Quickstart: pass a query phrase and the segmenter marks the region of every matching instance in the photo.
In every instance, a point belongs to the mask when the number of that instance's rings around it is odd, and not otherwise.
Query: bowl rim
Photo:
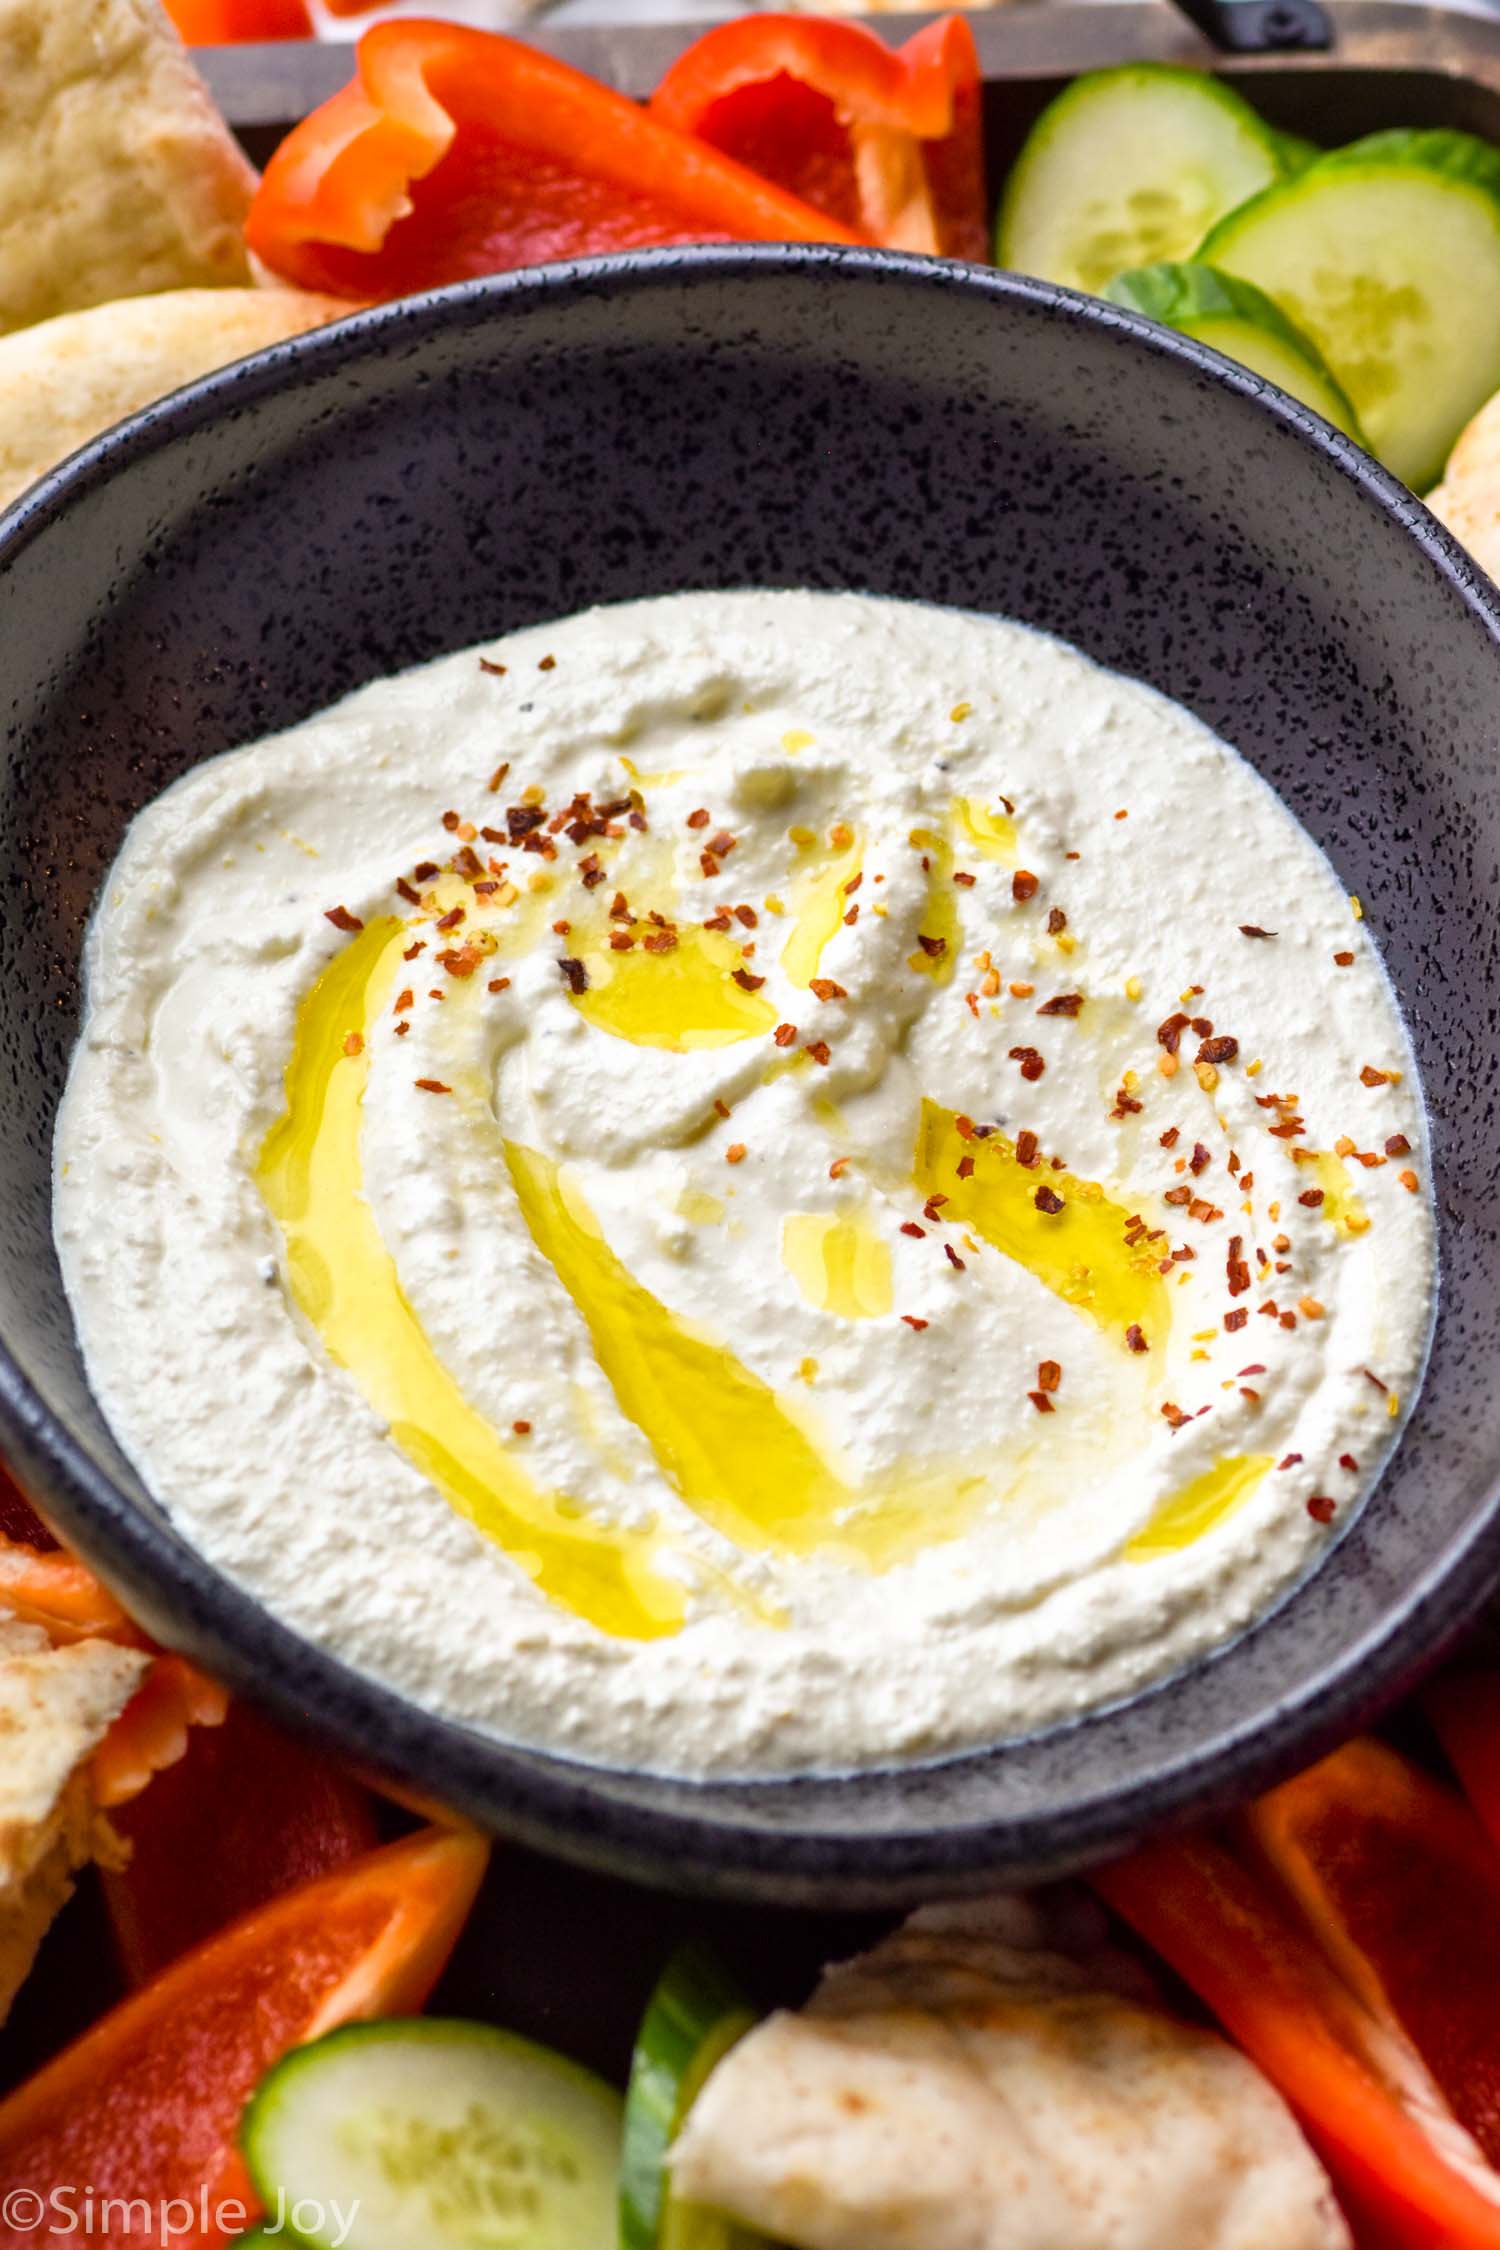
[[[651,1778],[512,1743],[432,1712],[297,1633],[126,1493],[39,1395],[0,1332],[0,1439],[28,1494],[158,1637],[344,1760],[522,1843],[620,1876],[681,1891],[795,1905],[883,1906],[1071,1871],[1131,1846],[1143,1833],[1220,1811],[1320,1754],[1411,1686],[1479,1610],[1500,1570],[1500,1461],[1468,1526],[1411,1578],[1380,1619],[1316,1678],[1246,1718],[1172,1751],[1124,1786],[999,1819],[863,1828],[755,1822],[743,1808],[759,1792],[795,1795],[800,1780],[827,1790],[840,1776],[784,1776],[679,1784],[705,1812],[631,1803],[630,1786]],[[896,251],[816,245],[748,244],[631,251],[516,270],[364,308],[207,374],[91,440],[0,513],[0,573],[79,498],[220,415],[252,410],[297,373],[312,381],[403,330],[414,346],[436,331],[485,324],[513,301],[684,288],[774,269],[826,288],[847,272],[914,288],[956,290],[1115,334],[1140,355],[1175,361],[1237,393],[1308,446],[1398,525],[1489,632],[1500,668],[1500,591],[1416,495],[1331,424],[1250,370],[1128,308],[1004,270]],[[989,1743],[912,1772],[954,1772],[1001,1746]],[[741,1803],[709,1817],[722,1789]],[[1149,1705],[1150,1686],[1124,1708]]]

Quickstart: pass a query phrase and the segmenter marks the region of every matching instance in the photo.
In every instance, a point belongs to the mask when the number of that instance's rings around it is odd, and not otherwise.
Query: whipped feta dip
[[[1253,769],[1182,707],[1022,625],[848,593],[694,593],[586,612],[376,683],[296,728],[202,764],[136,816],[97,906],[86,949],[87,1011],[56,1133],[55,1235],[91,1382],[116,1435],[171,1518],[214,1564],[309,1639],[438,1712],[583,1760],[695,1775],[823,1770],[949,1754],[1129,1695],[1234,1636],[1312,1567],[1375,1483],[1421,1374],[1435,1288],[1435,1228],[1414,1059],[1367,926],[1316,846]]]

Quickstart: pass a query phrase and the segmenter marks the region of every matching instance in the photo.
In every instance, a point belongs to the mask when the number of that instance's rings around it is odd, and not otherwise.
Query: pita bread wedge
[[[357,309],[346,301],[292,290],[246,289],[183,290],[120,300],[53,319],[0,339],[0,506],[6,505],[46,470],[98,433],[191,380],[264,347]]]
[[[110,299],[182,286],[243,283],[250,277],[241,228],[256,179],[157,0],[0,0],[0,331]]]
[[[1053,1952],[1040,1917],[1019,1900],[920,1915],[869,1955],[829,1973],[806,2012],[775,2015],[747,2036],[714,2070],[680,2134],[671,2161],[676,2190],[800,2250],[1220,2250],[1346,2250],[1350,2239],[1323,2173],[1279,2097],[1229,2043],[1139,1998],[1112,1958]]]
[[[1474,418],[1458,438],[1441,483],[1428,497],[1428,504],[1492,578],[1500,579],[1500,397],[1498,393]]]
[[[151,1661],[146,1652],[95,1639],[55,1648],[41,1628],[0,1615],[0,2022],[28,1970],[47,1927],[72,1892],[74,1873],[92,1859],[119,1865],[121,1846],[94,1802],[88,1759],[137,1688]]]

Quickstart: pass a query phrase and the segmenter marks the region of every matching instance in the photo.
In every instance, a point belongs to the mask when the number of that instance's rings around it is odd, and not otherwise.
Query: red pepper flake
[[[747,1153],[745,1144],[741,1143],[730,1144],[725,1153],[725,1160],[727,1164],[736,1165],[743,1161]]]
[[[393,1012],[399,1015],[411,1009],[414,1005],[414,992],[412,988],[404,988],[394,1003]]]
[[[955,1117],[954,1123],[955,1129],[961,1139],[966,1141],[974,1138],[977,1130],[974,1120],[965,1113],[958,1113]]]
[[[1340,951],[1334,953],[1333,958],[1336,965],[1346,967],[1353,964],[1355,957],[1352,951]]]
[[[1194,1176],[1201,1174],[1211,1160],[1209,1152],[1202,1144],[1195,1142],[1189,1162],[1189,1168]]]
[[[439,918],[435,925],[438,930],[445,932],[456,927],[465,919],[466,909],[460,905],[453,908],[450,912]]]
[[[758,916],[755,910],[747,904],[742,903],[734,908],[734,916],[745,927],[755,929],[758,925]]]
[[[1239,925],[1240,934],[1249,939],[1274,939],[1279,933],[1254,925]]]
[[[938,1223],[939,1213],[942,1207],[946,1205],[950,1199],[945,1195],[935,1192],[927,1198],[924,1208],[924,1217],[931,1223]]]
[[[1064,1199],[1049,1186],[1044,1184],[1035,1191],[1033,1200],[1036,1208],[1047,1215],[1055,1215],[1064,1209]]]
[[[402,1036],[408,1033],[410,1029],[409,1021],[401,1020],[395,1026],[395,1035]]]
[[[1237,1372],[1237,1379],[1243,1380],[1255,1376],[1264,1375],[1267,1371],[1265,1366],[1260,1363],[1251,1363]]]
[[[929,1324],[926,1319],[904,1313],[901,1318],[907,1325],[915,1331],[925,1330]]]
[[[1067,915],[1060,907],[1053,906],[1049,911],[1046,925],[1048,934],[1056,937],[1067,928]]]
[[[923,953],[930,958],[939,958],[947,951],[947,942],[945,938],[932,936],[918,931],[917,942]]]
[[[775,1044],[781,1048],[787,1048],[794,1044],[797,1034],[797,1026],[788,1022],[782,1022],[776,1026],[773,1036]]]
[[[362,1053],[364,1046],[363,1036],[357,1031],[350,1031],[346,1036],[343,1043],[343,1051],[346,1056],[354,1057]]]
[[[1278,1471],[1286,1471],[1302,1463],[1304,1457],[1298,1451],[1287,1454],[1277,1465]]]
[[[1163,1402],[1160,1410],[1161,1414],[1169,1423],[1174,1430],[1182,1427],[1191,1419],[1174,1402]]]
[[[565,957],[558,960],[558,967],[572,994],[576,996],[582,995],[588,988],[589,982],[586,967],[582,960],[575,957]]]
[[[759,990],[764,984],[766,980],[764,976],[755,975],[741,966],[732,971],[732,979],[743,991],[752,992]]]
[[[1230,1238],[1227,1252],[1226,1267],[1229,1292],[1232,1296],[1244,1294],[1250,1287],[1249,1267],[1243,1256],[1243,1236],[1235,1235]]]
[[[686,819],[686,824],[690,829],[697,830],[708,826],[711,816],[707,808],[700,807],[691,812]]]
[[[1368,1088],[1372,1088],[1392,1083],[1396,1074],[1367,1065],[1362,1067],[1359,1075],[1361,1083]]]
[[[1039,886],[1039,879],[1035,874],[1023,869],[1015,872],[1012,879],[1012,897],[1018,903],[1026,903],[1035,896]]]
[[[426,949],[425,941],[417,940],[408,948],[404,950],[402,957],[404,961],[410,962]]]
[[[1346,1452],[1339,1457],[1339,1466],[1349,1473],[1357,1474],[1359,1465],[1355,1457]]]
[[[656,954],[664,954],[677,948],[678,936],[675,928],[650,931],[643,939],[644,950]]]
[[[1033,1168],[1038,1161],[1039,1142],[1037,1134],[1029,1129],[1024,1129],[1018,1134],[1015,1152],[1017,1162],[1025,1168]]]
[[[1008,1059],[1019,1062],[1022,1079],[1035,1083],[1043,1074],[1045,1069],[1044,1059],[1034,1047],[1014,1047],[1008,1051]]]
[[[1239,1388],[1241,1396],[1250,1404],[1257,1406],[1260,1402],[1260,1393],[1251,1387],[1242,1384]]]
[[[1336,1510],[1336,1503],[1331,1496],[1316,1494],[1309,1497],[1306,1504],[1308,1514],[1317,1522],[1325,1525],[1333,1520]]]
[[[1168,1149],[1175,1147],[1180,1136],[1180,1128],[1173,1126],[1159,1136],[1159,1145]]]
[[[1384,1395],[1388,1395],[1389,1386],[1376,1375],[1367,1367],[1363,1367],[1358,1371],[1372,1384],[1375,1389]]]
[[[950,1243],[945,1243],[943,1247],[950,1264],[959,1272],[966,1270],[965,1262]]]
[[[1158,1042],[1168,1054],[1175,1055],[1179,1052],[1182,1031],[1189,1027],[1190,1019],[1185,1013],[1177,1012],[1165,1020],[1158,1028],[1156,1036]]]
[[[471,942],[460,948],[451,948],[439,952],[435,957],[449,975],[459,978],[466,978],[473,975],[484,955],[478,943]]]
[[[616,929],[609,934],[609,946],[611,950],[624,951],[633,949],[635,941],[631,931]]]
[[[556,667],[556,661],[555,656],[549,654],[538,661],[537,670],[547,673]]]
[[[1401,1185],[1407,1192],[1416,1193],[1418,1188],[1418,1181],[1416,1173],[1409,1169],[1404,1169],[1397,1175]]]
[[[442,824],[445,830],[450,833],[456,832],[460,824],[461,816],[456,810],[448,809],[442,815]],[[542,817],[538,813],[538,818]]]
[[[1410,1153],[1411,1144],[1404,1134],[1397,1133],[1389,1137],[1384,1144],[1385,1152],[1389,1157],[1399,1157]]]
[[[1051,1397],[1044,1391],[1039,1389],[1028,1392],[1030,1401],[1039,1413],[1052,1414],[1055,1410]]]
[[[1166,1191],[1164,1199],[1167,1203],[1176,1206],[1187,1206],[1192,1200],[1192,1189],[1184,1184]]]
[[[732,1113],[731,1109],[722,1099],[716,1097],[713,1104],[714,1109],[721,1119],[727,1120]]]
[[[1239,1051],[1238,1039],[1228,1036],[1204,1038],[1198,1050],[1197,1061],[1214,1065],[1231,1062],[1236,1059]]]
[[[848,1170],[851,1160],[848,1156],[839,1156],[830,1163],[828,1176],[832,1179],[841,1179]]]
[[[845,988],[833,980],[826,978],[815,978],[810,981],[809,989],[820,1002],[829,1002],[845,1000],[848,996]]]
[[[510,761],[504,761],[492,774],[487,785],[487,793],[498,794],[510,770]],[[491,668],[502,673],[507,669],[503,666]],[[489,836],[490,832],[485,830],[485,835]],[[499,840],[497,836],[489,840]]]
[[[826,1067],[831,1059],[831,1050],[826,1042],[818,1040],[807,1043],[804,1050],[819,1066]]]
[[[553,922],[552,929],[554,934],[564,936],[571,933],[571,922],[566,918]]]
[[[1068,993],[1050,998],[1039,1006],[1037,1014],[1043,1017],[1061,1017],[1076,1018],[1084,1002],[1084,995],[1080,993]]]
[[[511,981],[510,977],[500,977],[489,981],[487,988],[490,993],[498,993],[502,992],[510,987]]]
[[[403,877],[397,879],[394,886],[399,896],[408,903],[414,905],[420,905],[421,901],[419,892]]]
[[[508,669],[506,665],[481,656],[478,661],[482,672],[495,676],[505,676]]]
[[[1313,1210],[1319,1207],[1325,1202],[1325,1190],[1315,1187],[1300,1193],[1297,1200],[1300,1205]]]
[[[955,871],[952,878],[955,885],[966,888],[975,886],[976,878],[972,873],[964,871]]]
[[[531,836],[532,832],[540,827],[545,817],[543,809],[538,806],[514,805],[506,808],[507,837],[513,847]]]
[[[971,1155],[966,1155],[959,1160],[957,1167],[957,1176],[961,1179],[967,1179],[973,1176],[975,1166],[974,1159]]]
[[[446,1094],[451,1092],[451,1087],[444,1083],[435,1079],[419,1078],[413,1081],[418,1088],[435,1094]]]
[[[425,860],[416,864],[413,870],[413,880],[418,883],[429,881],[439,873],[440,869],[438,864],[429,860]]]
[[[1145,1354],[1149,1348],[1148,1341],[1139,1323],[1132,1323],[1126,1328],[1125,1339],[1129,1350],[1136,1354]]]
[[[335,909],[325,910],[325,916],[335,928],[347,933],[356,933],[364,928],[363,922],[340,904]]]
[[[1045,1393],[1054,1393],[1059,1389],[1062,1377],[1061,1363],[1049,1359],[1038,1363],[1038,1387]]]
[[[736,838],[726,831],[720,830],[709,839],[708,849],[721,860],[736,848]]]

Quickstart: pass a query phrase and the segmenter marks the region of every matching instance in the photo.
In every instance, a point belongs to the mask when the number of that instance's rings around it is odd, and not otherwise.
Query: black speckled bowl
[[[1387,1703],[1475,1609],[1500,1565],[1500,1448],[1497,1062],[1500,1058],[1500,601],[1414,499],[1314,416],[1222,360],[1118,310],[1008,276],[881,253],[754,248],[656,254],[517,275],[361,316],[204,381],[86,450],[0,525],[6,787],[0,819],[0,1426],[46,1512],[161,1637],[365,1763],[520,1837],[608,1868],[678,1886],[812,1904],[882,1903],[1068,1869],[1278,1776]],[[1042,1736],[927,1768],[749,1785],[693,1785],[572,1766],[434,1719],[296,1638],[181,1544],[112,1445],[84,1381],[50,1241],[49,1160],[53,1116],[77,1022],[79,942],[95,892],[134,810],[194,761],[299,718],[375,674],[599,600],[740,584],[862,588],[1019,616],[1182,699],[1261,767],[1363,898],[1409,1016],[1430,1099],[1446,1275],[1431,1371],[1402,1449],[1373,1500],[1312,1578],[1235,1645],[1128,1705]],[[1210,830],[1182,848],[1229,855],[1239,839]]]

